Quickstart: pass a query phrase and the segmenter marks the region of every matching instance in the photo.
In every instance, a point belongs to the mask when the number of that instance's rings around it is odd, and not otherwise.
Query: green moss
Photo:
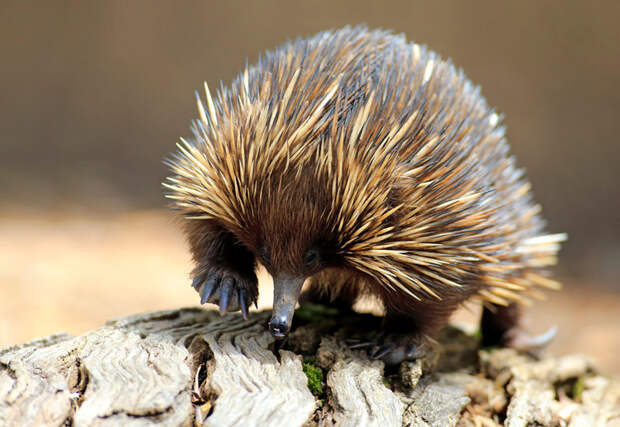
[[[323,394],[323,387],[322,383],[323,377],[323,373],[320,368],[315,366],[310,362],[304,361],[302,365],[303,370],[308,380],[308,387],[312,394],[318,397]],[[314,359],[315,358],[309,358],[305,360]]]
[[[477,340],[480,341],[482,340],[482,332],[480,328],[473,332],[473,334],[471,336]]]
[[[299,307],[295,312],[295,318],[307,322],[312,322],[318,320],[338,316],[338,310],[334,308],[322,305],[306,303]]]
[[[306,356],[308,357],[304,357],[303,362],[311,365],[316,366],[316,357],[314,356]]]
[[[572,396],[573,400],[580,400],[583,392],[585,388],[585,383],[583,378],[579,378],[573,383],[572,390]]]

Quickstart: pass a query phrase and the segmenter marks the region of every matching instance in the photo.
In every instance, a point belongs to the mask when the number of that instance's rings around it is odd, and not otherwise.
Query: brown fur
[[[168,161],[174,175],[165,183],[174,206],[188,218],[186,231],[199,274],[215,269],[231,272],[256,295],[255,264],[260,261],[273,276],[314,277],[308,295],[316,299],[331,292],[333,299],[349,306],[361,292],[372,293],[383,300],[388,318],[407,318],[409,327],[424,333],[435,333],[458,305],[471,297],[502,306],[537,296],[536,286],[557,288],[560,284],[547,278],[546,267],[555,263],[555,256],[564,235],[545,235],[539,206],[532,199],[527,182],[509,154],[501,120],[462,72],[424,47],[406,42],[403,37],[357,26],[298,40],[266,53],[255,66],[249,67],[227,88],[220,89],[215,99],[206,90],[206,107],[199,99],[200,120],[194,121],[192,140],[180,142],[178,152]],[[308,262],[309,253],[319,254],[317,262]]]

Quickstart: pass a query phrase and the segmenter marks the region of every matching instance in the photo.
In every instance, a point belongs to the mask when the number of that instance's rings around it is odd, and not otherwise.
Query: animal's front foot
[[[256,304],[258,295],[257,280],[256,276],[252,277],[244,277],[233,271],[222,269],[212,269],[197,275],[192,282],[192,287],[201,295],[201,304],[210,303],[218,305],[221,314],[241,310],[244,319],[248,318],[248,308],[252,303]]]
[[[349,340],[348,343],[350,349],[366,349],[370,358],[377,360],[381,360],[387,365],[396,365],[407,360],[411,361],[432,356],[436,352],[437,342],[428,337],[414,334],[396,333],[388,333],[371,340]]]

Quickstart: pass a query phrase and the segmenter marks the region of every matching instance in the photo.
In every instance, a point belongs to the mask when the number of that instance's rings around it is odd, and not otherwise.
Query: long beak
[[[305,278],[301,278],[284,276],[277,276],[273,278],[274,288],[274,296],[272,317],[269,323],[269,329],[273,336],[279,339],[285,338],[288,334],[290,330],[295,309]]]

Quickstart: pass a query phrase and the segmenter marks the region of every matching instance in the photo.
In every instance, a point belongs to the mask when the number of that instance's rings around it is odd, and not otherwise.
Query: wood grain
[[[476,339],[454,330],[440,339],[439,365],[434,372],[423,361],[409,362],[387,372],[382,362],[370,360],[362,351],[349,349],[344,343],[347,331],[332,319],[318,318],[298,328],[294,339],[279,350],[265,327],[269,312],[253,313],[247,322],[235,313],[221,317],[216,312],[194,308],[137,315],[109,321],[105,326],[77,337],[61,334],[0,350],[0,426],[40,425],[45,426],[153,425],[174,426],[208,425],[217,426],[304,426],[327,425],[350,426],[380,426],[527,425],[534,423],[545,425],[605,425],[620,417],[620,382],[598,375],[595,366],[585,357],[576,355],[536,359],[511,349],[477,350]],[[301,359],[322,373],[322,391],[310,392]],[[469,357],[476,350],[478,358]],[[459,352],[467,357],[457,358]]]

